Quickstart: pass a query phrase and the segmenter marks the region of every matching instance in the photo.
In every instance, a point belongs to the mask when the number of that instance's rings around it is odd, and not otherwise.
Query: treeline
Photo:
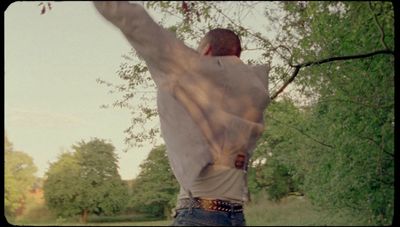
[[[32,158],[23,152],[14,150],[10,141],[5,136],[5,215],[8,221],[12,223],[28,215],[32,222],[39,220],[43,216],[48,217],[50,221],[56,221],[52,219],[62,220],[69,217],[80,217],[80,222],[86,223],[88,219],[89,214],[106,215],[111,215],[120,212],[125,209],[128,193],[128,188],[127,183],[122,180],[118,172],[118,164],[114,146],[106,141],[95,138],[88,142],[82,141],[72,146],[73,151],[66,151],[60,154],[57,161],[50,164],[50,166],[43,179],[37,179],[34,175],[37,168],[33,163]],[[34,197],[38,197],[35,202]]]
[[[37,170],[31,157],[24,152],[14,150],[12,144],[5,135],[5,216],[8,222],[17,224],[76,222],[86,223],[90,221],[102,222],[113,221],[131,221],[157,219],[164,219],[173,203],[173,199],[176,195],[177,189],[177,184],[170,170],[165,153],[165,147],[154,148],[141,166],[141,172],[137,179],[123,181],[118,172],[118,162],[114,146],[105,140],[94,138],[87,142],[82,141],[72,146],[72,150],[60,153],[56,161],[51,163],[49,168],[45,174],[44,178],[36,178],[34,174]]]
[[[17,215],[21,213],[23,208],[26,201],[26,193],[31,190],[35,183],[35,179],[34,175],[38,168],[34,164],[32,158],[24,152],[15,150],[12,143],[9,140],[5,134],[4,143],[4,212],[5,216],[9,219],[13,219]]]

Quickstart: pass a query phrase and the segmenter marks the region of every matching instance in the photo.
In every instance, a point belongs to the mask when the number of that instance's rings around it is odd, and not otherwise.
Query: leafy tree
[[[25,153],[20,151],[15,151],[12,144],[5,134],[4,167],[4,202],[5,216],[12,219],[16,214],[17,210],[23,206],[26,194],[32,186],[35,180],[35,176],[34,175],[38,168],[35,166],[31,157]]]
[[[305,126],[309,118],[308,109],[298,109],[290,98],[283,98],[281,101],[272,103],[265,112],[266,124],[266,128],[252,157],[251,162],[250,175],[252,172],[254,176],[250,177],[250,185],[255,185],[251,188],[254,193],[266,188],[272,200],[278,200],[292,192],[298,192],[303,193],[302,184],[306,173],[305,170],[309,165],[308,151],[311,147],[326,146],[318,136],[310,133]]]
[[[273,171],[270,177],[272,178],[272,184],[268,189],[268,194],[270,195],[270,199],[273,200],[278,201],[285,196],[289,194],[290,190],[290,175],[289,175],[287,167],[284,165],[279,164],[275,164],[274,167]]]
[[[367,217],[369,222],[379,224],[389,224],[393,216],[394,172],[394,80],[394,58],[390,55],[376,55],[364,59],[334,62],[307,68],[300,72],[297,80],[300,88],[307,88],[313,90],[319,96],[312,108],[309,120],[302,128],[307,130],[326,145],[307,150],[310,154],[307,159],[310,164],[305,179],[304,188],[316,203],[337,208],[347,207],[354,212]],[[289,12],[298,12],[298,17],[290,21],[304,24],[304,28],[296,26],[296,31],[303,35],[294,51],[293,61],[306,60],[359,53],[364,53],[368,50],[392,50],[394,46],[393,7],[390,2],[343,2],[334,4],[327,2],[307,2],[305,6],[288,2],[285,6]]]
[[[24,204],[26,194],[32,186],[35,180],[35,176],[34,175],[38,168],[35,166],[31,157],[25,153],[21,151],[15,151],[12,144],[5,134],[4,139],[4,211],[7,218],[12,219],[17,213],[18,209],[22,208]]]
[[[153,148],[148,157],[140,166],[142,170],[135,180],[132,191],[131,201],[130,203],[133,208],[140,212],[147,213],[157,217],[164,217],[169,218],[171,209],[176,205],[176,199],[179,187],[175,178],[169,165],[165,147],[164,145]]]
[[[348,61],[328,62],[303,69],[292,74],[296,79],[299,89],[310,90],[318,96],[308,106],[298,107],[285,105],[285,100],[273,103],[266,112],[267,127],[257,153],[261,157],[267,157],[268,151],[273,153],[272,159],[285,165],[299,181],[300,189],[316,203],[326,208],[339,209],[348,209],[355,215],[364,217],[365,223],[390,224],[393,216],[394,188],[394,110],[393,56],[384,56],[370,55],[369,58]],[[393,48],[393,9],[390,3],[361,3],[351,2],[337,3],[336,10],[342,9],[342,12],[333,10],[331,2],[307,2],[307,7],[299,3],[285,3],[285,7],[294,14],[299,13],[296,18],[288,19],[286,30],[292,32],[297,28],[299,33],[303,33],[304,38],[300,38],[294,49],[298,52],[293,58],[312,62],[315,58],[334,59],[328,56],[338,56],[344,53],[361,53],[367,49]],[[271,171],[265,171],[272,166],[267,164],[262,170],[273,176]],[[304,24],[305,28],[299,30],[298,23]],[[330,32],[336,35],[331,37]]]
[[[118,167],[117,160],[113,145],[104,141],[96,138],[87,143],[83,141],[73,146],[75,152],[61,154],[57,162],[52,163],[47,173],[47,179],[44,183],[44,194],[45,200],[50,209],[54,210],[58,215],[65,216],[81,215],[81,222],[86,223],[89,213],[102,214],[112,214],[117,212],[124,208],[127,195],[127,187],[121,179],[118,173]]]

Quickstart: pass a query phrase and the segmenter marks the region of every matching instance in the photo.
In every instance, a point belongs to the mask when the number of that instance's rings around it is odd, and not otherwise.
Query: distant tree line
[[[21,208],[24,206],[26,198],[26,194],[31,188],[35,181],[35,177],[34,175],[38,168],[34,164],[32,158],[24,152],[15,150],[12,143],[9,140],[5,134],[4,141],[4,210],[6,218],[12,220],[21,212]]]

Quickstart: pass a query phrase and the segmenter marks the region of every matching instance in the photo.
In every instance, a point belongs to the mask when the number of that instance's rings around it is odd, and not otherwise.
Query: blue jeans
[[[245,221],[244,214],[242,213],[225,212],[219,211],[208,211],[201,209],[197,209],[193,208],[191,211],[188,209],[182,209],[177,211],[177,215],[172,225],[173,226],[245,226]]]

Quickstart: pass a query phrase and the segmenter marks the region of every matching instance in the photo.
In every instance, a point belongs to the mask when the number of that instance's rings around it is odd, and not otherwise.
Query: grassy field
[[[171,225],[172,221],[164,220],[162,221],[157,221],[137,222],[118,222],[112,223],[108,222],[104,223],[89,223],[85,224],[75,223],[66,223],[58,224],[60,223],[36,224],[15,224],[25,226],[23,225],[32,226],[167,226]]]
[[[369,225],[351,215],[344,212],[339,213],[335,212],[335,213],[313,206],[310,201],[304,197],[296,196],[291,196],[283,199],[278,203],[270,201],[265,197],[257,198],[245,209],[246,224],[250,226],[345,226],[354,225],[358,226],[363,225]]]
[[[334,213],[315,207],[304,197],[294,196],[288,197],[277,203],[268,200],[264,194],[253,199],[252,203],[246,206],[245,212],[246,218],[246,224],[250,226],[325,226],[362,225],[364,226],[369,224],[343,212],[339,213]],[[83,225],[84,224],[66,222],[40,223],[27,222],[21,223],[11,223],[16,225],[43,226],[167,226],[171,225],[172,220],[165,220],[163,221],[121,222],[90,223]]]

